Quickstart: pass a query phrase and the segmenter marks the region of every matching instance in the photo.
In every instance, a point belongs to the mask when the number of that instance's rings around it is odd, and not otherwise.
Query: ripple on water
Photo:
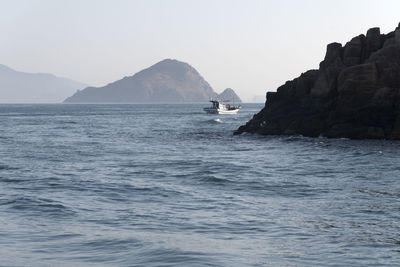
[[[32,217],[39,217],[51,219],[59,219],[71,216],[75,214],[73,210],[65,206],[59,202],[51,199],[34,197],[35,196],[10,196],[5,199],[0,199],[0,206],[7,209],[11,212],[17,212],[25,216]]]

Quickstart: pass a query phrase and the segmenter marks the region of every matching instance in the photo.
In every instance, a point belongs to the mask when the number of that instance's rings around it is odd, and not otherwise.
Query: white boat
[[[210,100],[213,106],[204,108],[203,109],[206,113],[213,114],[235,114],[242,108],[239,106],[233,106],[235,105],[226,104],[220,101],[216,100]]]

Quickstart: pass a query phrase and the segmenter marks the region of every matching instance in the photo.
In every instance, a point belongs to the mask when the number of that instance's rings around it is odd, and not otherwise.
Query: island
[[[198,71],[188,64],[174,59],[165,59],[129,77],[126,77],[102,87],[88,87],[75,93],[64,101],[66,103],[193,103],[206,102],[212,99],[218,98],[218,95],[205,79],[200,75]]]
[[[235,92],[232,88],[226,88],[223,92],[218,95],[217,99],[218,99],[221,101],[225,102],[238,103],[242,103],[242,101],[241,99]]]

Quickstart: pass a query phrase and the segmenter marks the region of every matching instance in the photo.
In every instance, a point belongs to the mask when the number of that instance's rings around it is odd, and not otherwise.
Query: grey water
[[[309,138],[298,136],[261,136],[250,134],[234,136],[233,131],[248,120],[262,108],[262,104],[244,104],[238,115],[208,115],[202,112],[203,105],[58,105],[0,105],[0,266],[400,266],[400,142],[386,141]]]

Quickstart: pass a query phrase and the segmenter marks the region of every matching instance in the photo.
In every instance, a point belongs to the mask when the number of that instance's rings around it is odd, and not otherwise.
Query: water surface
[[[262,104],[246,104],[237,115],[208,115],[202,112],[202,105],[0,105],[0,266],[359,266],[400,266],[400,142],[386,141],[355,141],[344,139],[260,136],[249,134],[233,136],[233,131],[248,120],[261,108]]]

